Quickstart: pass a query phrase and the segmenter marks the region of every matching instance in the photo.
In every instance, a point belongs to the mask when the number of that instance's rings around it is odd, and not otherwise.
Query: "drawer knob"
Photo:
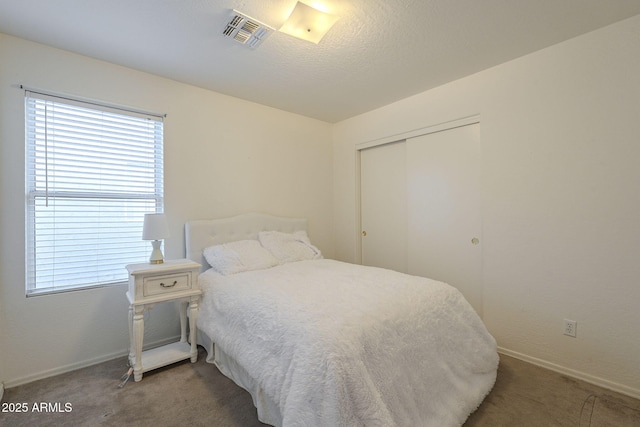
[[[177,281],[174,281],[173,284],[169,285],[165,285],[167,284],[161,282],[161,284],[160,282],[161,287],[166,288],[170,288],[176,285],[177,283]]]

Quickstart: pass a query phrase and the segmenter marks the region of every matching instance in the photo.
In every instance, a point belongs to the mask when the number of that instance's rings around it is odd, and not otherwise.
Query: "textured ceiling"
[[[336,122],[373,109],[640,13],[640,0],[322,0],[328,11],[342,17],[317,46],[276,31],[255,51],[221,35],[232,8],[278,29],[296,4],[294,0],[0,0],[0,32],[24,38],[292,112],[330,122]]]

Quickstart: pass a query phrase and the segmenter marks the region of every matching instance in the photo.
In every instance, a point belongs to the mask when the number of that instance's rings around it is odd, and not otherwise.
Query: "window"
[[[163,212],[163,122],[161,117],[139,113],[26,91],[25,101],[26,111],[27,280],[27,295],[57,292],[120,283],[127,281],[125,265],[134,262],[145,262],[150,252],[149,243],[141,241],[144,213]]]

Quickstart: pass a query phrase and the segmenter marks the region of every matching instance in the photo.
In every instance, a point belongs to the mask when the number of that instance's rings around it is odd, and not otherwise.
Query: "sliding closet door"
[[[361,242],[362,264],[392,269],[397,271],[406,272],[407,266],[407,239],[406,162],[405,143],[402,141],[360,150],[361,189]]]
[[[478,313],[482,315],[481,190],[481,153],[479,123],[464,126],[408,139],[406,145],[408,235],[407,265],[409,273],[444,281],[459,289]]]

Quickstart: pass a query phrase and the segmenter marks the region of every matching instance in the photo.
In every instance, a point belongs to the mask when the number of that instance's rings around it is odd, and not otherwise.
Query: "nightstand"
[[[130,304],[129,309],[129,330],[130,340],[129,363],[134,369],[134,378],[136,382],[141,380],[143,373],[175,362],[190,358],[192,363],[197,361],[196,331],[198,303],[201,295],[201,291],[198,285],[198,274],[202,265],[187,259],[168,260],[161,264],[152,264],[146,263],[126,265],[129,275],[129,288],[126,294]],[[144,312],[153,308],[155,304],[171,301],[180,301],[180,311],[181,335],[180,341],[148,350],[142,351],[144,335]],[[187,341],[187,305],[189,309],[189,336]]]

